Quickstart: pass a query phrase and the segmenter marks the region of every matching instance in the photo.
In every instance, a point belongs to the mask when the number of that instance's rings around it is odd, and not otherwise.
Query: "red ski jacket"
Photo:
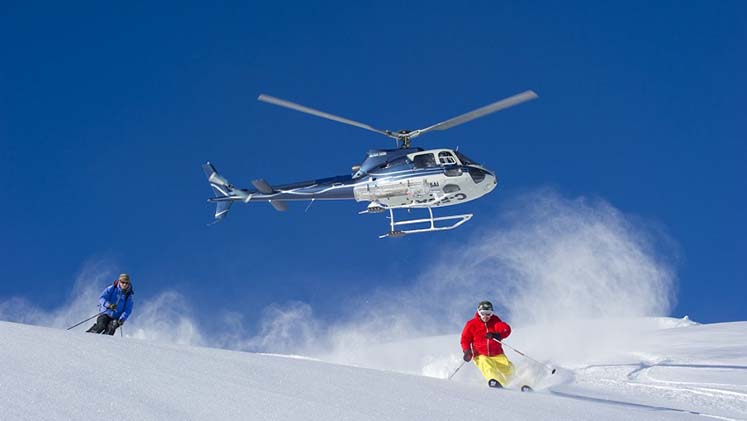
[[[493,340],[485,337],[488,332],[495,332],[500,334],[504,339],[510,335],[511,331],[511,327],[494,314],[490,318],[487,322],[483,322],[480,318],[479,314],[476,313],[474,318],[469,320],[466,324],[461,335],[461,344],[463,352],[471,348],[474,355],[482,355],[493,356],[503,354],[503,350],[501,344]]]

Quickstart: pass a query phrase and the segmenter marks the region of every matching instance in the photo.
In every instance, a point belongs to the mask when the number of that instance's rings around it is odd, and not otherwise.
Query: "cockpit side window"
[[[443,151],[439,153],[439,163],[442,165],[451,165],[456,164],[456,160],[452,153],[447,151]]]
[[[434,154],[432,153],[423,153],[425,154],[414,155],[413,160],[414,166],[417,168],[425,168],[436,167],[437,165]]]

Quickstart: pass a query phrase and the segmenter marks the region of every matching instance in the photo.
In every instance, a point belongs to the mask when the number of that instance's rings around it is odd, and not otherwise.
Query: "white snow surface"
[[[462,362],[458,334],[415,339],[405,342],[368,346],[343,355],[296,356],[261,354],[152,342],[134,338],[98,335],[0,321],[0,420],[94,420],[106,419],[139,420],[187,419],[210,420],[466,420],[479,419],[526,420],[626,420],[747,419],[747,322],[698,325],[685,319],[641,318],[624,320],[566,321],[554,326],[517,327],[507,343],[557,369],[556,374],[510,351],[506,352],[520,372],[516,385],[529,384],[536,388],[536,393],[489,389],[473,364],[465,364],[450,381],[446,379]]]

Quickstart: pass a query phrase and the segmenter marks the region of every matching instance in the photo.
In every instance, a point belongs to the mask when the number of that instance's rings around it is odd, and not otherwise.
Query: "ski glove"
[[[471,349],[468,349],[464,351],[463,359],[465,362],[469,362],[473,357],[473,353]]]
[[[486,338],[491,339],[502,340],[502,336],[499,333],[495,332],[489,332],[486,334]]]
[[[110,303],[106,305],[106,309],[107,308],[114,311],[117,307],[117,304],[115,303]]]

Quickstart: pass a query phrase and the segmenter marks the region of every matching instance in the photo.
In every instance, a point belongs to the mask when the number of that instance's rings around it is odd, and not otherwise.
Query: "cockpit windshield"
[[[465,155],[458,151],[455,151],[456,154],[460,161],[461,161],[462,165],[479,165],[478,163],[465,156]]]

